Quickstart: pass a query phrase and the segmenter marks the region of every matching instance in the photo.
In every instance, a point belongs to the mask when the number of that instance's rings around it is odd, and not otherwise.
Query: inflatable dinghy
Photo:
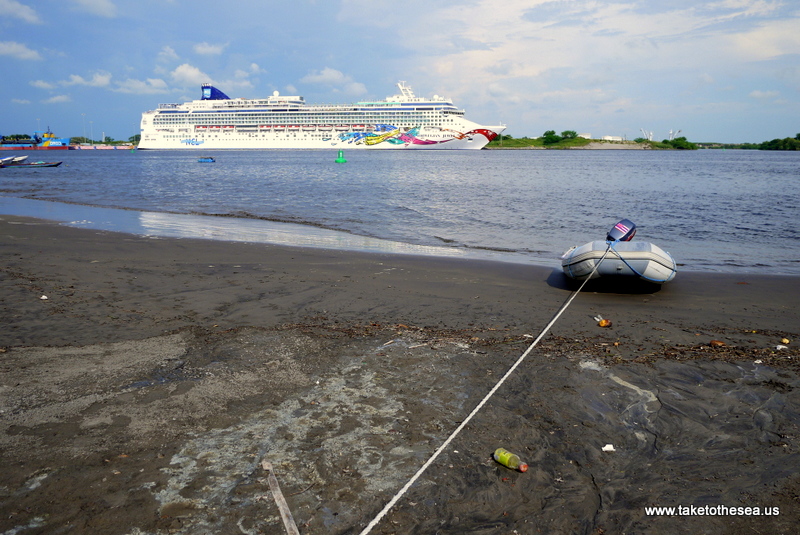
[[[639,277],[644,280],[660,284],[671,281],[676,275],[676,264],[670,254],[652,243],[640,241],[593,241],[580,246],[571,248],[562,255],[562,269],[567,277],[578,280],[593,279],[601,277]],[[599,261],[601,263],[594,272],[595,266]]]

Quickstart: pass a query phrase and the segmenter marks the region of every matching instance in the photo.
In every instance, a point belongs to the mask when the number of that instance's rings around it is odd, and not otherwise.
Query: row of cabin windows
[[[283,118],[271,120],[264,118],[250,118],[246,120],[237,117],[234,123],[241,125],[283,124],[314,125],[320,126],[323,124],[330,126],[341,124],[353,124],[351,120],[335,122],[335,121],[323,123],[305,118]],[[433,120],[425,118],[420,118],[416,121],[411,121],[405,118],[404,124],[438,125],[451,124],[455,122],[454,119]],[[156,118],[153,125],[160,126],[170,125],[174,126],[187,124],[186,120],[175,118]],[[229,124],[231,121],[220,121],[219,117],[202,120],[194,119],[191,124],[206,126],[222,124]],[[386,124],[393,125],[397,122],[389,119],[371,118],[362,120],[364,125],[379,124]]]
[[[192,117],[192,123],[201,124],[217,124],[225,122],[260,124],[267,122],[292,124],[299,123],[311,124],[346,123],[350,122],[389,123],[401,118],[406,122],[423,122],[427,124],[435,123],[434,118],[442,122],[451,123],[455,121],[451,118],[444,118],[438,113],[418,113],[414,115],[410,115],[391,112],[354,116],[350,114],[331,115],[315,114],[282,115],[271,117],[255,113],[239,113],[233,115],[233,121],[227,120],[220,120],[220,116],[216,114],[210,114],[206,115],[197,113],[190,116],[185,114],[179,115],[166,114],[155,116],[155,124],[176,124],[185,123],[188,117]]]

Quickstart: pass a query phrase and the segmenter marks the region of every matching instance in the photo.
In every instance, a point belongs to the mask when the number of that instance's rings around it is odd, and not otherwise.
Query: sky
[[[675,134],[697,142],[758,142],[800,134],[800,2],[796,0],[636,0],[462,0],[458,2],[351,0],[0,0],[0,134],[27,134],[49,128],[59,137],[82,136],[125,140],[138,133],[141,113],[164,104],[200,99],[200,84],[209,81],[231,97],[260,98],[273,94],[303,95],[308,103],[344,103],[383,98],[397,93],[396,82],[403,80],[420,96],[443,95],[465,110],[467,118],[484,125],[507,124],[506,133],[515,137],[540,137],[547,129],[635,139],[648,131],[659,141]]]

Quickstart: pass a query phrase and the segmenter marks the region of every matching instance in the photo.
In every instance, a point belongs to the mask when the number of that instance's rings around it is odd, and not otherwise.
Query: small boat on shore
[[[593,279],[603,277],[637,277],[650,282],[661,284],[671,281],[677,273],[676,264],[670,254],[652,243],[641,241],[609,242],[604,241],[594,241],[570,249],[562,255],[562,270],[567,277],[577,280]]]
[[[572,247],[561,256],[563,273],[569,278],[583,281],[603,277],[613,277],[617,279],[628,277],[637,277],[645,281],[660,284],[668,282],[674,278],[677,272],[676,264],[670,254],[652,243],[631,241],[636,233],[636,224],[627,219],[622,219],[609,231],[605,241],[593,241],[580,246]]]

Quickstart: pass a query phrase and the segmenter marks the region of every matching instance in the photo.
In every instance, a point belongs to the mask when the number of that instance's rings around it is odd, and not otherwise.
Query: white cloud
[[[539,103],[562,103],[566,105],[572,102],[579,101],[590,103],[597,103],[607,105],[611,105],[613,100],[613,96],[598,88],[583,89],[569,88],[565,88],[551,91],[538,93],[530,96],[529,101]],[[617,106],[622,104],[617,102]]]
[[[40,55],[37,51],[29,49],[26,45],[20,43],[9,41],[0,42],[0,56],[10,56],[22,60],[40,60],[42,59]]]
[[[237,83],[242,83],[242,81],[249,79],[250,76],[259,74],[265,72],[255,63],[250,63],[249,70],[237,69],[234,73],[234,78],[240,82]]]
[[[179,59],[178,55],[172,47],[168,46],[164,46],[158,54],[157,59],[160,61],[166,62],[170,61],[174,61]]]
[[[194,50],[197,54],[206,55],[221,55],[226,47],[230,44],[228,43],[215,45],[205,42],[194,45]]]
[[[16,104],[30,104],[31,102],[30,100],[24,99],[12,99],[12,102]]]
[[[715,81],[714,77],[707,73],[703,73],[698,76],[698,82],[702,84],[713,84]]]
[[[42,22],[35,10],[15,0],[0,0],[0,17],[5,19],[10,18],[17,18],[26,22],[34,24],[38,24]]]
[[[182,87],[197,85],[204,83],[213,83],[212,78],[196,67],[188,64],[184,63],[171,72],[170,75],[174,83]]]
[[[42,101],[43,103],[47,104],[62,103],[71,102],[71,98],[67,95],[58,95]]]
[[[55,85],[52,84],[43,80],[37,80],[29,82],[30,85],[37,88],[42,89],[50,90],[55,88]]]
[[[307,83],[333,85],[339,85],[348,80],[349,77],[347,77],[340,71],[327,67],[320,71],[315,71],[305,76],[301,81]]]
[[[604,0],[506,0],[501,10],[493,0],[474,0],[459,4],[458,8],[409,0],[409,10],[385,29],[385,12],[366,0],[343,0],[338,19],[400,40],[392,41],[404,51],[393,67],[414,86],[432,87],[431,93],[448,94],[467,109],[491,104],[511,110],[517,103],[530,103],[536,93],[553,96],[561,89],[588,91],[599,87],[612,102],[638,94],[644,88],[699,89],[712,84],[726,84],[733,73],[741,71],[742,60],[761,60],[800,54],[799,11],[778,0],[729,0],[661,3],[615,2]],[[303,81],[314,82],[325,80],[324,71],[306,77]],[[424,17],[415,17],[424,4],[430,12]]]
[[[253,83],[247,78],[243,79],[236,78],[232,80],[222,80],[217,82],[218,87],[220,87],[224,92],[230,96],[235,92],[245,90],[252,90],[254,87]]]
[[[122,93],[135,94],[151,94],[168,93],[169,89],[165,81],[161,79],[148,79],[144,81],[132,79],[127,79],[122,82],[116,82],[117,86],[114,91]]]
[[[702,7],[706,10],[712,12],[717,12],[722,9],[723,13],[718,14],[718,18],[731,18],[769,15],[781,8],[783,3],[779,1],[755,0],[723,0],[719,2],[711,2]]]
[[[734,53],[749,60],[764,60],[792,54],[800,54],[800,32],[798,32],[798,16],[787,20],[775,20],[763,22],[752,28],[732,35],[729,39],[736,49]]]
[[[71,0],[80,9],[101,17],[112,18],[117,16],[117,9],[114,3],[110,0]]]
[[[774,99],[780,95],[780,91],[767,91],[755,90],[751,92],[750,91],[749,96],[756,99]]]
[[[104,87],[109,86],[112,75],[106,72],[95,72],[90,80],[84,79],[83,77],[74,74],[70,76],[68,80],[60,81],[59,84],[64,86],[81,85],[96,87]]]
[[[365,94],[367,91],[363,83],[356,82],[350,77],[337,70],[326,67],[320,71],[314,71],[301,79],[301,82],[315,84],[325,85],[331,88],[336,92],[340,92],[348,95],[355,96]]]

